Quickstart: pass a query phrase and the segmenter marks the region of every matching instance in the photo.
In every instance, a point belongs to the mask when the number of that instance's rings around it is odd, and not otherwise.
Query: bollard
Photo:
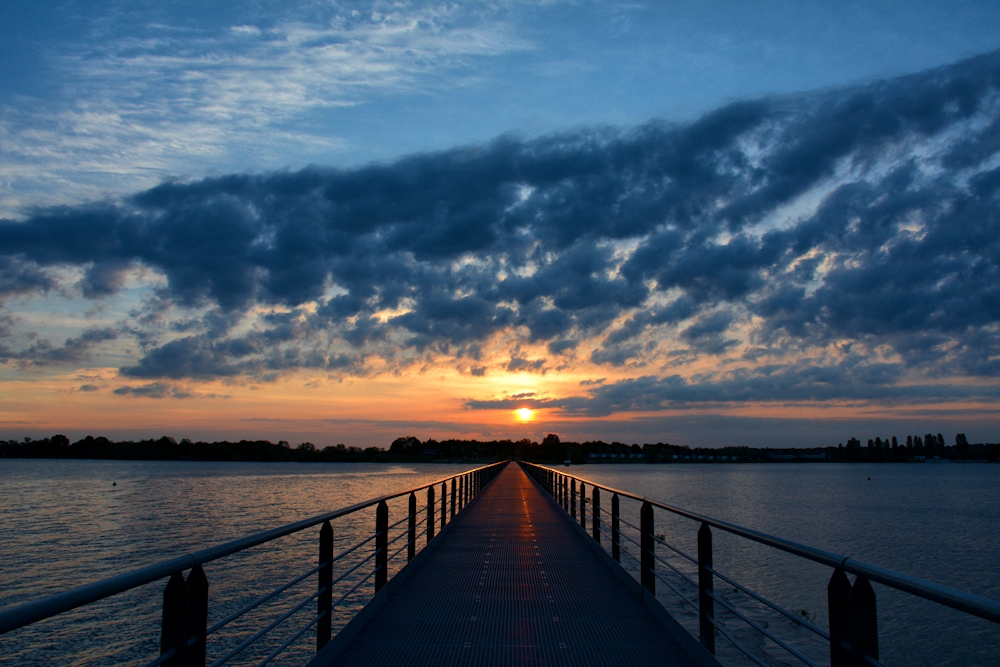
[[[641,534],[640,541],[640,566],[641,570],[640,583],[646,590],[655,595],[656,583],[654,574],[655,566],[653,539],[654,523],[653,509],[650,503],[644,501],[640,511],[640,530]]]
[[[408,527],[407,550],[407,562],[411,561],[415,557],[416,529],[417,503],[415,494],[411,492],[409,496],[408,509]]]
[[[612,497],[612,518],[611,529],[612,551],[612,556],[615,561],[620,563],[620,502],[618,494],[614,493]]]
[[[828,585],[828,602],[831,667],[852,667],[852,658],[850,648],[850,606],[851,584],[843,569],[839,567],[834,570]]]
[[[435,531],[435,507],[434,486],[432,485],[427,488],[427,543],[430,543],[434,537]]]
[[[714,591],[714,583],[713,576],[709,569],[713,567],[712,538],[711,529],[703,522],[698,532],[698,575],[699,597],[700,639],[703,646],[711,653],[715,654],[715,629],[712,621],[714,617],[714,599],[710,596]]]
[[[321,616],[317,622],[317,652],[323,648],[330,640],[332,631],[332,615],[333,529],[329,521],[325,521],[320,529],[319,550],[319,563],[321,567],[318,574],[318,585],[317,612]]]
[[[387,561],[388,539],[388,507],[384,500],[378,504],[376,511],[375,568],[375,592],[378,593],[385,585],[387,581]]]
[[[879,657],[876,598],[874,591],[867,577],[859,575],[852,586],[850,596],[850,621],[853,664],[858,667],[867,664],[864,658],[865,654],[878,661]]]
[[[601,542],[601,534],[600,527],[601,523],[600,516],[601,503],[600,498],[600,489],[595,486],[592,492],[592,533],[593,539],[599,543]]]

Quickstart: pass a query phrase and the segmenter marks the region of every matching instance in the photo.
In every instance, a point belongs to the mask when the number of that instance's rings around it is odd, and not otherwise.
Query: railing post
[[[586,521],[586,498],[585,485],[582,481],[580,484],[580,524],[585,532],[587,528]]]
[[[457,483],[455,478],[452,478],[451,483],[451,509],[450,511],[452,519],[454,518],[456,509],[457,487]]]
[[[441,525],[442,531],[447,523],[447,482],[442,482],[441,510]]]
[[[317,622],[317,653],[330,641],[332,625],[332,609],[333,533],[332,525],[329,521],[325,521],[320,529],[319,550],[319,561],[318,586],[317,611],[321,616]]]
[[[601,522],[600,511],[601,507],[600,494],[600,489],[595,486],[592,492],[592,509],[591,513],[592,517],[592,533],[593,539],[599,543],[601,542],[601,533],[600,528]]]
[[[206,661],[206,636],[208,612],[208,600],[209,586],[207,578],[200,564],[193,567],[188,574],[186,582],[188,591],[188,623],[186,640],[193,635],[196,639],[195,643],[187,648],[185,659],[185,667],[205,667]]]
[[[189,593],[182,573],[174,573],[169,579],[164,591],[160,649],[161,656],[171,650],[175,650],[175,655],[161,664],[171,667],[183,667],[186,650],[188,618]]]
[[[648,502],[644,502],[640,511],[640,523],[641,535],[640,542],[641,556],[640,560],[641,570],[640,582],[643,587],[655,595],[656,584],[654,573],[655,564],[654,559],[653,534],[654,528],[654,518],[652,505]]]
[[[387,579],[388,521],[388,507],[384,500],[378,504],[376,511],[375,568],[375,592],[377,593],[385,586]]]
[[[435,531],[435,497],[434,486],[432,485],[427,488],[427,541],[429,544],[434,537]]]
[[[878,661],[879,657],[876,598],[874,591],[867,577],[859,575],[852,586],[850,596],[850,613],[851,639],[853,662],[854,666],[862,666],[866,664],[863,656],[867,655]]]
[[[850,613],[851,584],[843,569],[839,567],[834,570],[828,585],[828,603],[831,667],[851,667],[852,661],[851,651],[847,647],[850,643],[850,634],[851,630]]]
[[[711,596],[714,592],[714,578],[709,569],[713,567],[713,559],[712,536],[710,527],[703,522],[698,532],[698,575],[699,597],[700,641],[711,654],[715,654],[715,630],[712,620],[714,620],[714,600]]]
[[[612,497],[612,521],[611,526],[612,556],[615,561],[620,563],[620,502],[618,494],[614,493]]]
[[[415,556],[416,530],[417,503],[415,494],[411,492],[408,501],[408,527],[407,550],[407,559],[409,563]]]
[[[575,520],[576,514],[576,480],[571,478],[570,483],[570,514]]]

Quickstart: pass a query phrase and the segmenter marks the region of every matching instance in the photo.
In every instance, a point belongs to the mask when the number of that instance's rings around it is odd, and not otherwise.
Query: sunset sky
[[[386,447],[396,436],[595,439],[692,445],[817,446],[878,436],[965,432],[971,442],[1000,442],[1000,17],[995,2],[475,2],[461,3],[288,1],[196,2],[12,0],[0,8],[0,438],[101,435],[115,438],[269,439]]]

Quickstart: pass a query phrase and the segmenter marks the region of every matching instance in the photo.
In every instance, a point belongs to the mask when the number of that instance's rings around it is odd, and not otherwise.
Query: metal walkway
[[[681,666],[719,664],[628,576],[608,576],[618,567],[516,464],[508,465],[416,560],[411,563],[310,663],[310,667],[416,665],[508,666],[521,665]]]

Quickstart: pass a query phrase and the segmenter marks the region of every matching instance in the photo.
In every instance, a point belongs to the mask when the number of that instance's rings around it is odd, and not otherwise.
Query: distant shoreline
[[[871,440],[866,448],[852,437],[847,446],[807,448],[753,448],[747,447],[693,448],[662,443],[644,445],[600,442],[564,442],[552,433],[539,443],[528,440],[477,441],[473,440],[421,441],[415,437],[397,438],[387,450],[376,447],[362,448],[339,445],[319,449],[307,441],[294,447],[284,441],[195,442],[185,439],[179,442],[166,436],[156,440],[114,442],[106,438],[88,436],[74,443],[64,436],[56,435],[42,440],[0,441],[0,458],[94,460],[243,462],[303,462],[452,463],[484,463],[506,459],[521,459],[537,463],[582,465],[586,464],[605,465],[628,463],[680,464],[687,463],[845,463],[849,462],[894,463],[1000,461],[1000,444],[968,444],[960,433],[954,446],[944,446],[937,437],[934,445],[876,446]]]

